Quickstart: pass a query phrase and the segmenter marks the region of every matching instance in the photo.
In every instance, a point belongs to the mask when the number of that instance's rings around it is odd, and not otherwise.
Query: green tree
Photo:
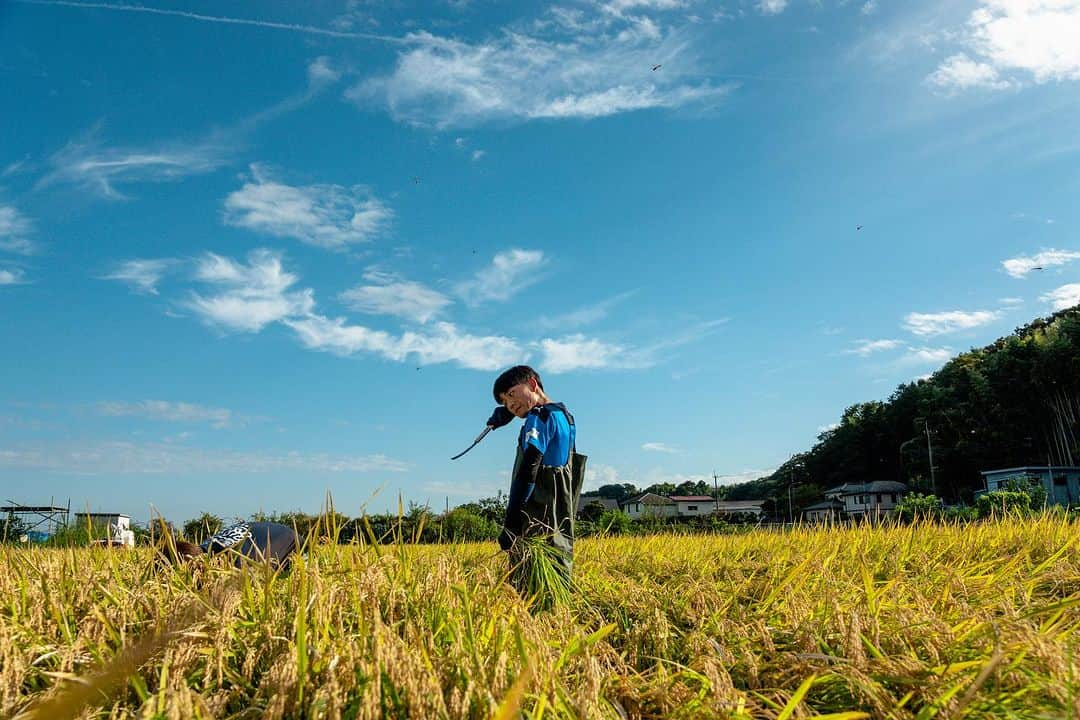
[[[197,544],[202,542],[211,536],[222,530],[224,526],[223,520],[217,516],[207,512],[203,512],[198,517],[187,521],[182,527],[183,536],[190,541]]]

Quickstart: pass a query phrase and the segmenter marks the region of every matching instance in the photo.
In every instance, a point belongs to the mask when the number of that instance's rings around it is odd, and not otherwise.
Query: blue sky
[[[928,374],[957,352],[991,341],[1029,319],[1078,302],[1080,0],[969,0],[965,2],[607,0],[539,5],[460,0],[425,4],[350,0],[307,4],[7,2],[0,7],[0,499],[40,504],[53,500],[146,518],[151,505],[177,521],[207,510],[229,517],[264,510],[318,510],[328,490],[345,513],[394,508],[398,499],[453,505],[506,489],[516,430],[500,429],[461,461],[448,461],[482,429],[496,373],[517,361],[537,366],[551,395],[575,412],[591,483],[753,479],[809,446],[851,403],[885,397],[900,383]]]

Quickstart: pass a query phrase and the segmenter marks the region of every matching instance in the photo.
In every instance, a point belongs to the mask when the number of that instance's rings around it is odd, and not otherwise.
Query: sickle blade
[[[483,440],[484,437],[492,430],[492,426],[487,426],[483,432],[474,440],[472,444],[459,454],[450,458],[454,460],[458,459],[467,453]]]

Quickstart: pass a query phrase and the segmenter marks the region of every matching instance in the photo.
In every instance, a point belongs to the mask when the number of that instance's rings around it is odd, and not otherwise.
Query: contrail
[[[48,6],[58,6],[146,13],[179,17],[192,20],[227,24],[244,25],[283,30],[338,38],[372,40],[397,44],[407,43],[401,38],[376,34],[332,30],[313,26],[221,16],[206,15],[184,11],[155,8],[144,6],[94,2],[76,2],[69,0],[13,0],[18,3]]]

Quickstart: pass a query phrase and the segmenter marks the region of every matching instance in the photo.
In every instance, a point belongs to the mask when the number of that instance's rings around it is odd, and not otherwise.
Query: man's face
[[[501,395],[503,405],[518,418],[523,418],[527,416],[530,410],[542,401],[538,386],[535,379],[531,379],[511,387]]]

